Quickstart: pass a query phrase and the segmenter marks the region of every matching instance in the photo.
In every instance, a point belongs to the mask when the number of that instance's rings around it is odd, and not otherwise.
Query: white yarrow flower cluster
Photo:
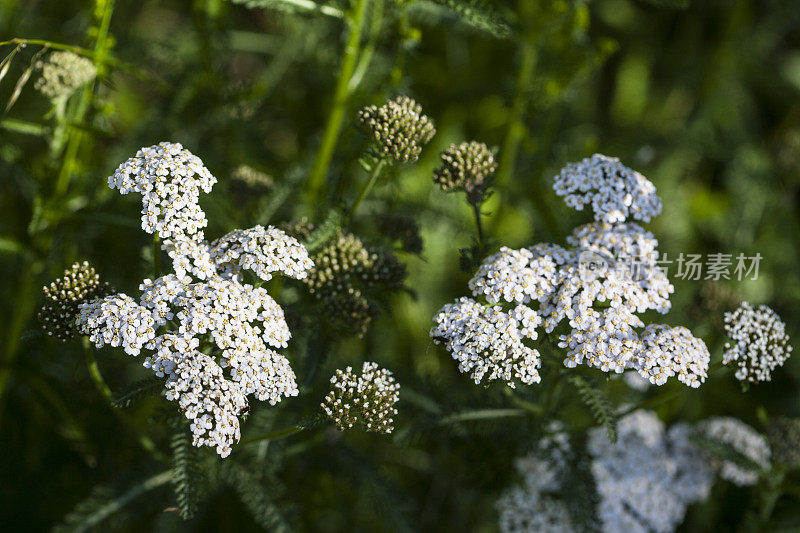
[[[662,385],[666,383],[668,378],[677,375],[679,381],[693,388],[699,387],[707,377],[710,354],[707,347],[703,341],[693,336],[687,328],[651,324],[644,331],[641,336],[643,346],[640,357],[636,361],[640,374],[646,377],[653,383],[657,385]]]
[[[476,300],[465,298],[443,307],[435,317],[436,326],[429,333],[436,343],[443,343],[457,361],[462,372],[470,373],[477,384],[487,373],[490,379],[501,379],[512,385],[516,379],[527,384],[538,382],[539,352],[523,344],[523,339],[537,340],[536,327],[540,325],[549,334],[566,321],[571,332],[558,335],[559,347],[567,349],[564,365],[572,368],[581,363],[608,373],[634,370],[654,384],[663,385],[667,377],[674,376],[693,388],[704,381],[707,373],[709,353],[702,341],[693,337],[685,328],[650,327],[641,338],[639,331],[645,325],[636,314],[651,311],[666,313],[671,309],[670,296],[674,289],[658,264],[658,242],[652,234],[626,218],[648,220],[660,212],[661,204],[651,183],[615,160],[598,155],[577,165],[569,165],[556,180],[556,190],[571,192],[567,203],[577,208],[591,204],[597,221],[576,228],[566,241],[573,248],[564,248],[555,244],[541,244],[517,250],[504,247],[496,254],[487,258],[469,283],[473,297],[486,299],[493,307],[485,309]],[[573,192],[602,191],[588,200],[581,200]],[[526,317],[525,332],[514,326],[514,317]]]
[[[233,231],[211,243],[210,254],[215,263],[222,266],[223,271],[228,275],[239,275],[242,269],[252,270],[260,279],[267,281],[271,279],[274,272],[280,272],[297,279],[305,278],[313,265],[306,249],[294,238],[289,236],[283,231],[273,227],[265,228],[261,224],[252,228]]]
[[[485,307],[472,299],[464,297],[454,303],[444,306],[434,319],[437,325],[430,332],[435,342],[444,344],[458,362],[460,371],[469,374],[477,385],[484,379],[505,381],[512,388],[519,382],[529,384],[541,382],[538,370],[541,364],[539,351],[523,344],[525,339],[535,340],[538,336],[535,328],[541,320],[534,310],[521,305],[506,313],[499,306]]]
[[[563,433],[557,433],[540,441],[531,453],[515,461],[516,470],[522,478],[522,483],[511,487],[501,496],[496,505],[499,515],[499,529],[504,533],[535,533],[539,532],[572,533],[578,530],[573,522],[567,506],[569,502],[555,496],[564,488],[565,474],[571,448],[567,435]]]
[[[330,381],[332,389],[320,406],[341,432],[360,424],[366,431],[389,434],[393,431],[393,418],[398,412],[394,406],[399,399],[400,386],[389,371],[372,362],[364,362],[360,374],[355,374],[349,365],[344,371],[337,369]]]
[[[628,219],[634,219],[646,222],[661,213],[662,205],[654,185],[642,175],[620,163],[619,159],[605,156],[601,154],[596,154],[579,162],[566,165],[555,178],[553,188],[559,196],[564,196],[567,205],[581,211],[587,204],[593,209],[596,220],[612,223],[623,222]]]
[[[705,421],[700,426],[700,431],[707,437],[716,442],[729,446],[763,470],[770,469],[771,450],[767,439],[750,426],[733,417],[716,417]],[[720,477],[730,481],[739,486],[748,486],[755,485],[759,478],[759,472],[728,460],[722,460],[720,466]]]
[[[604,532],[673,532],[683,520],[688,505],[706,498],[711,488],[713,473],[701,453],[689,439],[690,431],[687,426],[677,425],[667,431],[653,412],[637,411],[619,420],[617,443],[612,443],[602,428],[591,429],[587,446],[592,459],[591,468],[600,500],[597,511]]]
[[[218,454],[225,458],[240,435],[239,415],[247,411],[249,394],[274,405],[283,398],[298,395],[295,375],[287,359],[274,349],[285,348],[291,336],[282,308],[261,288],[242,282],[242,271],[249,270],[265,281],[277,272],[299,279],[314,265],[301,243],[276,228],[259,226],[246,230],[236,230],[208,245],[201,230],[208,222],[198,203],[200,191],[209,192],[216,180],[197,158],[178,144],[163,143],[137,151],[137,155],[122,164],[108,182],[122,193],[137,192],[143,195],[142,228],[149,233],[157,233],[164,239],[162,244],[173,260],[174,273],[141,282],[139,303],[122,293],[81,305],[78,325],[98,347],[108,344],[122,347],[132,356],[148,350],[144,365],[166,380],[166,398],[176,402],[191,424],[195,446],[214,446]],[[215,357],[199,350],[213,349]]]
[[[97,73],[96,68],[90,59],[68,51],[54,51],[49,53],[45,59],[38,60],[35,65],[39,73],[39,77],[33,86],[44,95],[52,99],[64,99],[75,92],[79,88],[94,79]]]
[[[783,365],[790,355],[792,350],[786,330],[786,325],[772,309],[765,305],[754,307],[744,301],[737,309],[724,315],[725,331],[732,341],[726,344],[722,363],[736,367],[735,377],[739,380],[753,382],[771,381],[772,371],[776,368]]]
[[[139,305],[130,296],[120,293],[82,304],[76,322],[81,332],[89,336],[89,340],[95,344],[98,349],[106,345],[114,347],[122,347],[127,354],[137,356],[143,347],[154,338],[156,321],[149,310]]]

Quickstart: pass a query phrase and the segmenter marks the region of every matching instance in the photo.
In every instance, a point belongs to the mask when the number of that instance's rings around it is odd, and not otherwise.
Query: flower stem
[[[96,36],[93,51],[93,62],[97,70],[97,78],[92,82],[87,84],[81,92],[80,99],[76,107],[74,116],[70,117],[70,122],[74,124],[82,124],[94,98],[94,90],[98,78],[104,75],[106,68],[106,61],[110,47],[110,41],[108,37],[110,21],[114,8],[114,0],[95,0],[95,24],[92,28]],[[84,134],[79,128],[70,128],[67,133],[66,150],[59,175],[56,182],[55,191],[55,196],[63,196],[68,190],[73,173],[77,165],[77,156]]]
[[[95,357],[94,356],[94,351],[90,345],[88,337],[83,337],[82,340],[87,367],[90,375],[97,389],[104,398],[110,403],[113,401],[113,395],[110,389],[106,383],[101,373]]]
[[[351,208],[348,212],[346,217],[346,221],[349,221],[355,213],[359,206],[369,193],[373,187],[386,163],[386,159],[380,159],[373,169],[371,174],[368,180],[362,188],[356,200]]]
[[[354,0],[353,9],[347,14],[347,21],[349,28],[349,35],[345,48],[336,84],[331,110],[323,133],[322,142],[315,158],[309,177],[307,188],[307,192],[312,205],[319,200],[319,196],[324,184],[327,172],[342,126],[347,102],[350,95],[349,85],[355,69],[360,49],[360,42],[362,29],[369,0]]]
[[[287,437],[300,432],[308,428],[298,425],[294,425],[289,427],[273,431],[269,433],[253,437],[245,440],[240,443],[243,445],[257,442],[261,442],[274,440]]]
[[[515,87],[515,93],[509,118],[506,135],[501,150],[501,155],[496,180],[497,185],[501,187],[507,185],[515,164],[520,144],[525,132],[523,118],[528,106],[528,93],[537,60],[537,54],[536,47],[532,39],[525,39],[522,44],[520,64]]]
[[[484,250],[484,235],[482,223],[481,218],[480,207],[480,203],[473,203],[472,205],[475,218],[478,236],[478,243],[481,254]]]

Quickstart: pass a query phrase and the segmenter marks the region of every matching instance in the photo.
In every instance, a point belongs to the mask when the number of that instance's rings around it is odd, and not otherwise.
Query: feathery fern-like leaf
[[[173,485],[180,516],[184,519],[190,519],[196,514],[199,490],[198,484],[199,480],[199,468],[196,449],[192,444],[192,439],[186,427],[178,427],[172,437],[170,443],[172,454]]]
[[[597,423],[605,429],[611,442],[616,442],[617,438],[617,417],[610,402],[604,393],[580,376],[570,376],[568,380],[576,389],[580,398],[583,402],[590,410]]]
[[[60,533],[77,533],[91,530],[116,513],[120,511],[129,503],[144,493],[164,485],[169,482],[173,474],[170,469],[146,479],[120,494],[116,493],[113,489],[103,486],[97,487],[66,516],[62,524],[55,527],[54,531]]]
[[[160,393],[164,386],[163,379],[153,376],[137,381],[127,389],[127,391],[113,401],[112,406],[119,408],[127,408],[132,406],[135,402],[144,397]]]

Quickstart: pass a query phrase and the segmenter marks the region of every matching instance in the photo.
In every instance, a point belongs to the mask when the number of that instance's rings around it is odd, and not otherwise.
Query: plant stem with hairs
[[[360,50],[361,34],[369,0],[354,0],[354,4],[346,19],[349,27],[349,34],[342,59],[329,116],[324,130],[321,144],[314,161],[309,177],[307,187],[307,193],[312,204],[316,203],[324,186],[325,179],[342,126],[350,93],[350,82],[355,70]]]

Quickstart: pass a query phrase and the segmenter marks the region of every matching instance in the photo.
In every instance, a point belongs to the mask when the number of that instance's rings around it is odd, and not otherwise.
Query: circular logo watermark
[[[611,262],[610,258],[595,251],[585,250],[580,253],[578,260],[579,274],[582,281],[593,281],[601,277],[606,275],[611,267],[610,264]]]

